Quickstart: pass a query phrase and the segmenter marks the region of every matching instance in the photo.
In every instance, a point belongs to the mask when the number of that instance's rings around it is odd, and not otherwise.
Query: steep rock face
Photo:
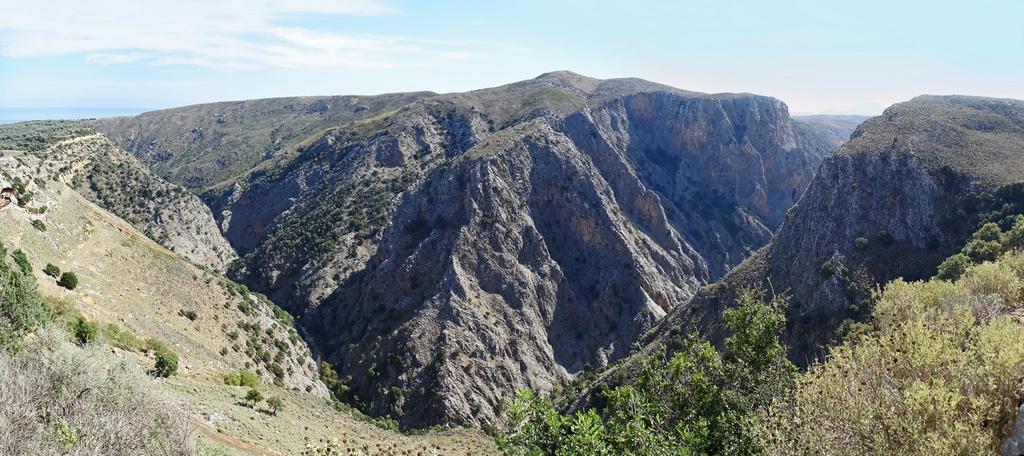
[[[546,392],[588,367],[599,367],[626,354],[631,343],[674,306],[687,300],[699,286],[721,276],[768,240],[789,207],[801,193],[827,150],[794,125],[781,101],[761,96],[696,94],[637,80],[599,81],[563,72],[493,89],[435,97],[414,103],[389,117],[340,127],[288,159],[249,175],[237,188],[209,200],[221,205],[229,239],[246,254],[236,275],[300,315],[326,356],[349,378],[354,401],[373,414],[392,413],[410,426],[450,422],[497,422],[499,404],[524,385]]]
[[[299,316],[319,352],[336,366],[350,388],[349,400],[372,414],[391,414],[411,426],[456,422],[498,423],[500,402],[522,386],[547,392],[589,367],[600,367],[625,355],[633,342],[667,312],[689,299],[700,286],[721,277],[769,239],[835,142],[790,118],[783,102],[754,95],[692,93],[636,79],[596,80],[563,71],[500,87],[420,99],[393,112],[343,123],[298,148],[281,151],[225,186],[212,187],[204,195],[226,237],[243,257],[231,274]]]
[[[883,115],[864,122],[838,152],[825,159],[814,180],[770,244],[735,269],[720,282],[702,289],[688,306],[680,306],[651,337],[664,340],[670,329],[680,325],[721,335],[718,317],[725,306],[731,305],[737,291],[747,286],[763,286],[792,295],[786,334],[794,361],[806,365],[832,337],[839,324],[847,318],[863,318],[869,311],[869,294],[874,285],[900,277],[910,280],[931,277],[940,261],[959,249],[976,228],[981,215],[1024,210],[1024,101],[980,98],[925,96],[888,108]]]
[[[497,408],[520,386],[549,390],[589,364],[601,365],[624,354],[632,341],[664,314],[669,305],[690,295],[699,283],[694,275],[696,253],[681,240],[656,207],[643,221],[631,219],[630,212],[641,215],[632,200],[619,204],[614,191],[588,157],[541,119],[500,132],[469,151],[465,158],[430,174],[419,188],[404,195],[389,228],[365,269],[340,286],[315,315],[326,344],[351,376],[354,395],[372,400],[370,410],[375,413],[404,412],[403,419],[413,423],[434,423],[440,420],[495,422]],[[641,195],[645,191],[636,180],[622,185]],[[376,394],[382,384],[400,393]]]

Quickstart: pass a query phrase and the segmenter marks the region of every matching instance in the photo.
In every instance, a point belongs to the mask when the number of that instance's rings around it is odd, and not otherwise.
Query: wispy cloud
[[[389,68],[421,66],[435,60],[461,60],[472,57],[465,43],[400,36],[367,35],[289,25],[284,22],[298,15],[321,16],[378,16],[398,13],[395,8],[379,0],[300,0],[296,1],[250,0],[204,1],[200,0],[166,1],[143,0],[139,1],[96,0],[87,2],[72,0],[47,1],[0,0],[0,56],[17,58],[62,55],[84,55],[87,62],[109,65],[113,64],[146,63],[154,65],[189,65],[224,69],[299,68]]]

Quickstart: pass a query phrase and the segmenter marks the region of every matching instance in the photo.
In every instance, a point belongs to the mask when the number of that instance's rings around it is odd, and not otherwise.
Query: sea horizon
[[[35,120],[75,120],[135,115],[151,109],[144,108],[115,107],[0,107],[0,124],[10,124]]]

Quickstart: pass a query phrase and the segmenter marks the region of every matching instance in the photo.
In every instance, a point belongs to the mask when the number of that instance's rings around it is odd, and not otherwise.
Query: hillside
[[[718,279],[767,242],[813,176],[818,164],[841,140],[808,123],[795,122],[778,99],[746,94],[698,94],[637,79],[597,80],[565,71],[513,84],[470,92],[423,97],[391,111],[372,108],[292,147],[279,150],[227,185],[206,186],[204,195],[228,241],[242,257],[230,274],[297,315],[314,343],[347,379],[342,398],[374,415],[391,415],[410,427],[442,423],[497,423],[500,404],[520,386],[549,391],[587,369],[602,366],[626,354],[631,344],[669,310],[688,300],[699,287]],[[145,116],[115,121],[135,128],[131,136],[98,122],[98,126],[166,176],[168,171],[150,157],[137,138],[156,137],[158,126],[143,123]],[[181,166],[172,179],[188,183],[188,166]]]
[[[200,192],[209,187],[228,185],[235,178],[244,174],[261,162],[289,149],[329,128],[390,112],[416,100],[434,94],[427,92],[365,96],[292,97],[202,104],[149,112],[136,116],[94,120],[92,125],[135,156],[159,175],[169,181]]]
[[[212,270],[190,262],[150,240],[130,224],[92,203],[60,180],[44,181],[50,171],[45,158],[32,153],[4,151],[0,157],[0,188],[22,181],[33,196],[23,207],[14,202],[0,207],[0,241],[10,252],[22,251],[38,284],[38,291],[52,307],[67,315],[79,316],[97,325],[97,341],[119,362],[128,362],[149,370],[163,349],[177,354],[177,371],[172,377],[156,382],[154,386],[186,412],[193,430],[199,432],[199,449],[221,449],[231,454],[298,454],[308,444],[317,445],[334,438],[342,448],[369,454],[391,454],[397,451],[420,451],[430,454],[487,453],[490,442],[476,433],[436,433],[412,438],[379,428],[367,419],[351,411],[339,411],[327,401],[327,392],[308,347],[293,325],[291,317],[263,298]],[[224,376],[246,370],[255,373],[265,396],[283,397],[285,408],[275,415],[266,411],[266,404],[252,408],[241,405],[246,388],[225,384]],[[44,272],[48,264],[77,276],[77,287],[70,291]]]
[[[11,149],[25,151],[40,160],[40,168],[34,171],[38,177],[37,186],[44,186],[51,181],[60,181],[70,185],[89,200],[111,211],[165,247],[197,263],[223,272],[229,263],[237,257],[233,249],[220,233],[210,211],[198,198],[181,187],[167,182],[155,175],[133,157],[82,122],[68,121],[40,121],[0,126],[0,149]]]

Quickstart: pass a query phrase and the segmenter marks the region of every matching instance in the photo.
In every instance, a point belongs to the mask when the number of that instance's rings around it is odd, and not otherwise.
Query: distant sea
[[[134,115],[149,110],[142,108],[118,108],[96,107],[45,107],[41,108],[29,107],[0,107],[0,124],[8,124],[31,120],[74,119],[84,119]]]

